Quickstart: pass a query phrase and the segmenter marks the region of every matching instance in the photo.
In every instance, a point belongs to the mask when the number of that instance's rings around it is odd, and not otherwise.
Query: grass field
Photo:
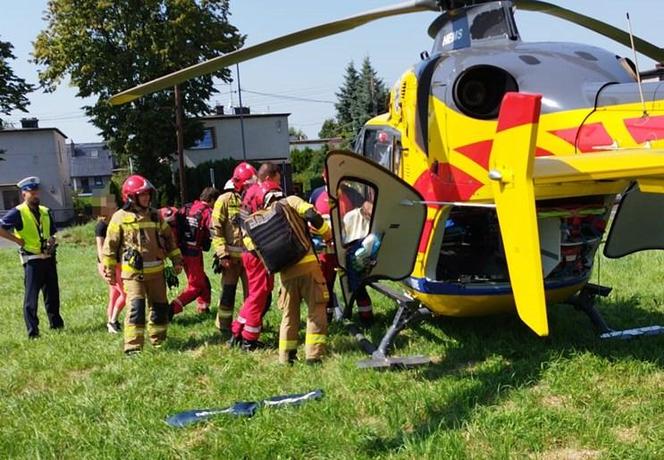
[[[274,348],[250,354],[225,349],[214,329],[212,318],[195,315],[191,308],[170,327],[168,344],[160,350],[148,349],[132,360],[122,357],[120,336],[110,336],[105,329],[106,290],[95,269],[92,226],[69,230],[59,248],[59,272],[66,331],[57,333],[48,330],[44,311],[41,306],[42,339],[27,341],[22,316],[22,273],[15,250],[0,250],[0,456],[4,458],[356,458],[384,457],[405,458],[664,458],[664,337],[651,337],[629,342],[599,342],[584,315],[565,305],[550,308],[551,337],[538,339],[513,315],[477,320],[440,319],[401,334],[396,346],[397,354],[426,354],[436,357],[433,365],[413,370],[381,372],[356,369],[355,362],[363,357],[352,339],[334,324],[331,329],[331,357],[320,367],[278,366]],[[613,293],[600,306],[610,324],[621,328],[664,323],[664,255],[648,253],[616,261],[602,260],[601,283],[615,287]],[[185,429],[172,429],[163,420],[173,412],[195,408],[222,407],[238,400],[253,400],[279,394],[315,389],[324,388],[326,399],[296,408],[263,410],[251,419],[236,419],[225,416]],[[391,319],[392,304],[375,295],[380,322],[370,333],[376,339]],[[274,347],[280,316],[273,308],[267,318],[265,341]],[[212,277],[217,299],[218,281]]]

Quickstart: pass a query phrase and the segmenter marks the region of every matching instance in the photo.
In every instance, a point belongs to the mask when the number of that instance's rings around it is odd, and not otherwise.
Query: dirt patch
[[[542,454],[532,457],[541,460],[590,460],[599,458],[602,452],[597,450],[587,449],[561,448],[547,451]]]
[[[641,440],[641,437],[639,428],[635,426],[629,428],[621,427],[614,429],[614,434],[617,440],[621,442],[626,444],[630,444],[635,443]]]

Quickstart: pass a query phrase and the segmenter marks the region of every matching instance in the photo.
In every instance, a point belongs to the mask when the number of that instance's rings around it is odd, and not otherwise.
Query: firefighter
[[[308,315],[305,345],[306,363],[319,363],[325,353],[327,334],[327,325],[326,308],[329,297],[328,290],[309,237],[307,223],[328,242],[331,238],[330,227],[320,214],[316,212],[312,205],[296,196],[290,196],[285,198],[278,184],[266,180],[261,186],[258,204],[263,210],[252,215],[245,220],[244,227],[246,233],[245,246],[250,250],[254,250],[271,273],[280,272],[282,285],[279,296],[278,304],[283,316],[280,329],[279,348],[279,362],[284,363],[293,363],[297,358],[298,335],[300,320],[300,304],[304,300],[308,308]]]
[[[17,185],[21,191],[24,202],[10,210],[0,221],[0,236],[19,245],[20,258],[23,265],[25,290],[23,310],[28,338],[34,339],[39,337],[39,320],[37,314],[39,292],[43,291],[45,308],[51,329],[60,329],[64,328],[64,322],[60,314],[60,301],[58,280],[55,256],[56,241],[55,236],[56,230],[52,213],[48,208],[40,204],[40,181],[38,177],[33,176],[20,180]]]
[[[244,250],[240,225],[242,196],[250,186],[256,182],[256,171],[254,167],[244,161],[236,166],[231,179],[232,187],[216,199],[212,213],[211,228],[212,244],[215,252],[213,265],[215,273],[221,273],[221,280],[222,288],[216,320],[216,326],[223,335],[230,335],[233,311],[234,307],[238,281],[242,282],[244,295],[247,296],[247,283],[245,270],[242,261],[242,254]]]
[[[127,355],[141,351],[144,341],[144,332],[147,318],[147,330],[152,346],[160,346],[166,338],[168,323],[169,305],[167,299],[164,271],[164,262],[167,257],[171,259],[175,273],[179,274],[182,270],[182,256],[168,224],[163,221],[158,211],[149,206],[155,189],[152,184],[142,176],[132,175],[127,178],[122,187],[123,208],[115,212],[110,221],[103,249],[103,261],[105,278],[109,284],[116,284],[115,273],[116,265],[121,263],[121,276],[125,286],[127,309],[124,331],[124,350]]]
[[[331,241],[318,250],[318,256],[323,274],[326,280],[330,297],[327,307],[327,313],[328,323],[332,319],[334,311],[334,298],[333,293],[338,265],[338,261],[333,241]],[[330,209],[327,185],[327,169],[323,173],[324,185],[313,190],[309,201],[320,214],[329,222],[330,218]],[[365,287],[363,286],[358,289],[356,300],[360,322],[363,327],[370,327],[373,323],[374,317],[371,299]],[[339,211],[341,216],[345,216],[357,206],[361,206],[363,199],[357,191],[342,184],[338,195]]]
[[[274,285],[274,275],[268,272],[264,265],[254,251],[245,251],[242,255],[242,262],[247,275],[248,293],[237,317],[233,322],[231,330],[232,336],[228,343],[231,346],[239,346],[246,351],[252,351],[262,346],[258,340],[262,330],[262,321],[272,302],[272,292]],[[246,192],[242,202],[242,213],[245,218],[263,206],[258,202],[262,197],[262,184],[268,181],[279,184],[281,180],[281,173],[278,165],[271,163],[265,163],[260,166],[258,173],[258,182],[252,185]]]
[[[178,226],[177,239],[183,258],[185,272],[187,276],[187,288],[171,303],[170,308],[173,315],[180,313],[187,304],[196,299],[197,311],[200,314],[210,313],[209,307],[211,299],[211,286],[204,267],[203,251],[208,251],[210,247],[210,228],[212,208],[220,194],[218,190],[212,187],[206,187],[202,192],[199,199],[179,210],[177,216]]]

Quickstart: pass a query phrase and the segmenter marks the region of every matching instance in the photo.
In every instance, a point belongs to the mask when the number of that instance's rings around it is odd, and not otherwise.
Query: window
[[[81,179],[81,188],[83,193],[91,193],[90,184],[89,178],[86,177]]]
[[[95,187],[101,187],[104,185],[102,176],[95,176],[94,179],[94,183]]]
[[[215,138],[214,131],[212,127],[204,128],[202,137],[196,141],[194,143],[189,149],[192,150],[209,150],[215,148]]]
[[[20,196],[18,191],[14,190],[6,190],[2,192],[2,198],[4,210],[8,210],[20,204]]]
[[[341,230],[342,238],[344,243],[348,244],[362,240],[369,234],[374,210],[374,204],[376,195],[376,191],[374,187],[361,182],[350,180],[344,180],[340,182],[338,190],[339,208],[340,216],[343,223]]]
[[[394,139],[395,137],[393,133],[387,130],[377,129],[367,129],[364,136],[363,143],[363,155],[369,159],[389,170],[392,170],[392,159]]]
[[[90,157],[93,158],[98,158],[98,150],[94,149],[96,150],[91,150],[90,153]]]

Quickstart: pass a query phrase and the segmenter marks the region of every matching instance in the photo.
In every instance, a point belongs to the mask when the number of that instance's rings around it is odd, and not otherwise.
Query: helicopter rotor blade
[[[537,0],[517,0],[513,2],[517,9],[528,11],[538,12],[554,16],[581,26],[591,30],[611,39],[631,49],[629,34],[625,31],[603,22],[576,12],[545,2]],[[658,62],[664,62],[664,49],[657,46],[638,37],[634,36],[634,42],[636,50],[642,54]]]
[[[380,19],[400,15],[428,11],[440,11],[437,0],[409,0],[392,6],[376,9],[338,20],[311,27],[250,46],[245,47],[235,51],[191,66],[137,86],[113,95],[110,99],[110,103],[114,105],[120,105],[131,101],[147,94],[170,87],[196,77],[213,73],[231,65],[304,43],[341,33]]]

